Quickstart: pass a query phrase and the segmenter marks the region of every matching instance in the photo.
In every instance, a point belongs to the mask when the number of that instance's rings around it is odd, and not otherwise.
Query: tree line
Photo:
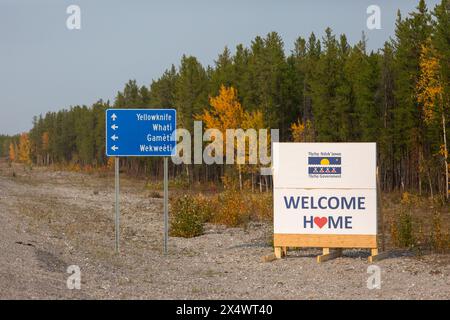
[[[109,164],[105,154],[105,108],[176,108],[178,115],[178,125],[193,132],[193,121],[204,118],[208,113],[216,111],[211,102],[220,97],[221,88],[231,88],[244,112],[257,115],[259,127],[280,129],[280,141],[353,142],[374,141],[378,143],[378,159],[380,183],[383,191],[406,190],[433,195],[439,194],[448,196],[448,146],[447,142],[450,94],[450,0],[444,0],[432,10],[421,0],[415,11],[405,16],[398,12],[394,37],[385,42],[383,47],[375,52],[367,50],[364,33],[357,44],[349,44],[345,35],[335,35],[329,27],[320,38],[313,33],[306,39],[298,37],[290,54],[286,54],[283,41],[279,34],[272,32],[263,37],[257,36],[248,47],[238,44],[233,53],[226,47],[218,56],[213,66],[204,66],[193,56],[183,56],[178,67],[173,65],[148,86],[140,86],[133,80],[128,81],[112,102],[100,100],[89,106],[75,106],[56,112],[51,112],[34,118],[33,127],[27,135],[30,142],[30,161],[42,165],[57,163],[75,163],[97,167]],[[224,174],[223,166],[191,165],[171,165],[171,176],[187,178],[190,182],[219,181]],[[161,176],[161,160],[153,159],[121,158],[121,168],[132,175]],[[255,173],[239,172],[240,181],[251,178],[252,182],[260,185],[271,183]],[[5,144],[21,143],[17,137],[0,137],[0,151],[3,156],[9,153]],[[237,170],[227,170],[231,176]]]

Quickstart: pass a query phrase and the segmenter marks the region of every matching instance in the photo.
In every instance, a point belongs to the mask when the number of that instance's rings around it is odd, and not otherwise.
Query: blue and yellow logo
[[[341,157],[308,157],[308,174],[334,175],[341,175]]]

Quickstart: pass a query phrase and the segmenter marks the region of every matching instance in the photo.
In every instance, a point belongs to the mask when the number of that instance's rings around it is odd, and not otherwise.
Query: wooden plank
[[[317,263],[319,263],[327,261],[338,257],[342,255],[342,249],[337,249],[333,251],[330,251],[330,248],[323,248],[323,254],[318,256],[317,257]]]
[[[309,247],[332,248],[377,248],[377,235],[338,235],[316,234],[274,234],[274,247]]]
[[[278,259],[277,258],[275,255],[276,254],[268,254],[270,255],[266,255],[261,258],[261,261],[264,262],[271,262]]]
[[[281,247],[275,247],[274,250],[274,254],[277,259],[281,259],[282,257],[282,252]]]

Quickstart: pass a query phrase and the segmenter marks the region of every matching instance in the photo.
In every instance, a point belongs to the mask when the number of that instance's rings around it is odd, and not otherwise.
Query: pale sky
[[[297,37],[307,37],[312,32],[321,37],[328,26],[337,34],[345,33],[351,45],[360,39],[363,30],[367,35],[369,49],[377,50],[393,35],[397,9],[404,15],[412,11],[417,6],[418,0],[346,0],[334,1],[316,0],[312,1],[288,0],[171,0],[157,1],[131,0],[127,1],[111,0],[0,0],[0,134],[13,134],[29,130],[33,116],[79,104],[91,105],[100,98],[113,101],[116,94],[129,79],[136,79],[139,85],[148,85],[173,64],[178,65],[182,54],[195,55],[203,65],[212,65],[226,44],[234,53],[235,46],[240,43],[246,46],[258,35],[263,36],[272,31],[278,32],[284,40],[286,53],[289,54]],[[66,26],[66,7],[76,3],[81,9],[81,30],[69,30]],[[370,30],[366,28],[367,7],[374,4],[381,8],[381,30]],[[433,9],[439,0],[428,0],[428,7]]]

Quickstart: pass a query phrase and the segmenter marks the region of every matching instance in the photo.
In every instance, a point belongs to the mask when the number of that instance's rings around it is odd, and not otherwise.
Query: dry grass
[[[389,236],[387,243],[390,247],[413,248],[421,251],[426,250],[434,252],[442,253],[450,251],[450,213],[448,205],[438,198],[433,199],[405,192],[401,194],[399,193],[384,194],[382,203],[385,223],[385,229],[387,229]]]

